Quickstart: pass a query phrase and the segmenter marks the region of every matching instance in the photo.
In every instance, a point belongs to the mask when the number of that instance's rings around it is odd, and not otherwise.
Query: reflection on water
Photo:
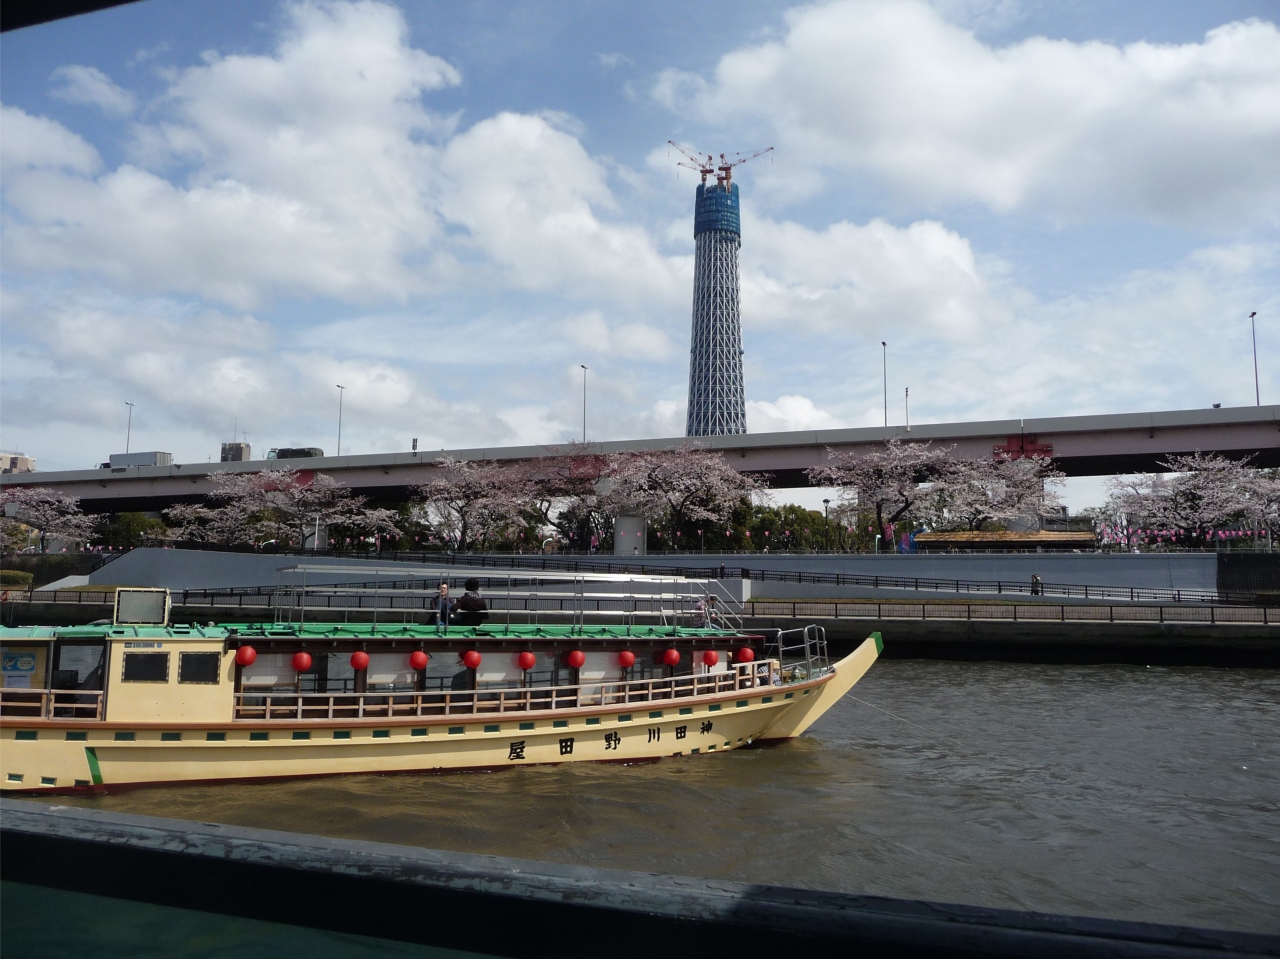
[[[448,776],[363,776],[269,784],[163,788],[74,800],[79,805],[481,853],[933,900],[1270,932],[1280,929],[1280,674],[1266,671],[883,661],[804,738],[780,747],[685,758],[632,767],[581,764]]]

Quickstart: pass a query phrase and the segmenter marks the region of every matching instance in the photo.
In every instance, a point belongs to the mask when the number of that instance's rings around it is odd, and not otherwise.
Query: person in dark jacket
[[[480,584],[478,578],[470,578],[465,581],[465,593],[457,603],[455,621],[458,625],[469,626],[478,626],[484,623],[488,618],[487,605],[485,601],[479,594]]]
[[[457,603],[449,598],[449,586],[447,582],[442,582],[439,587],[438,595],[432,603],[432,608],[436,613],[436,622],[438,629],[442,631],[449,626]]]

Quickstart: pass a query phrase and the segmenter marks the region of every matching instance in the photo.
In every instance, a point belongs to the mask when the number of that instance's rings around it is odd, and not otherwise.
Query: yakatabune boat
[[[1,628],[3,686],[0,690],[0,788],[11,791],[61,792],[130,785],[371,773],[489,769],[521,764],[591,761],[633,762],[722,751],[799,736],[863,675],[882,650],[878,633],[835,664],[827,662],[825,642],[816,627],[770,637],[729,629],[664,626],[457,626],[310,624],[34,627]]]

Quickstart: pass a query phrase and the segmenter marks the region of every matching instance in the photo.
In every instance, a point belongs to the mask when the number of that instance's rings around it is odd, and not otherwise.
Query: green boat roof
[[[315,639],[457,640],[462,639],[586,640],[631,639],[720,639],[742,637],[743,633],[733,630],[668,626],[592,626],[520,624],[438,628],[432,625],[415,624],[329,623],[237,623],[182,626],[62,626],[0,627],[0,641],[72,639],[134,638],[141,639]]]

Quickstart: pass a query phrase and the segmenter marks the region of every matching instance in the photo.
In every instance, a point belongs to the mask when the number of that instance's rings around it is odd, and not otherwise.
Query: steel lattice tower
[[[722,179],[710,185],[704,182],[697,187],[694,230],[696,249],[686,436],[737,434],[746,432],[742,340],[739,301],[739,251],[741,240],[738,185]]]

